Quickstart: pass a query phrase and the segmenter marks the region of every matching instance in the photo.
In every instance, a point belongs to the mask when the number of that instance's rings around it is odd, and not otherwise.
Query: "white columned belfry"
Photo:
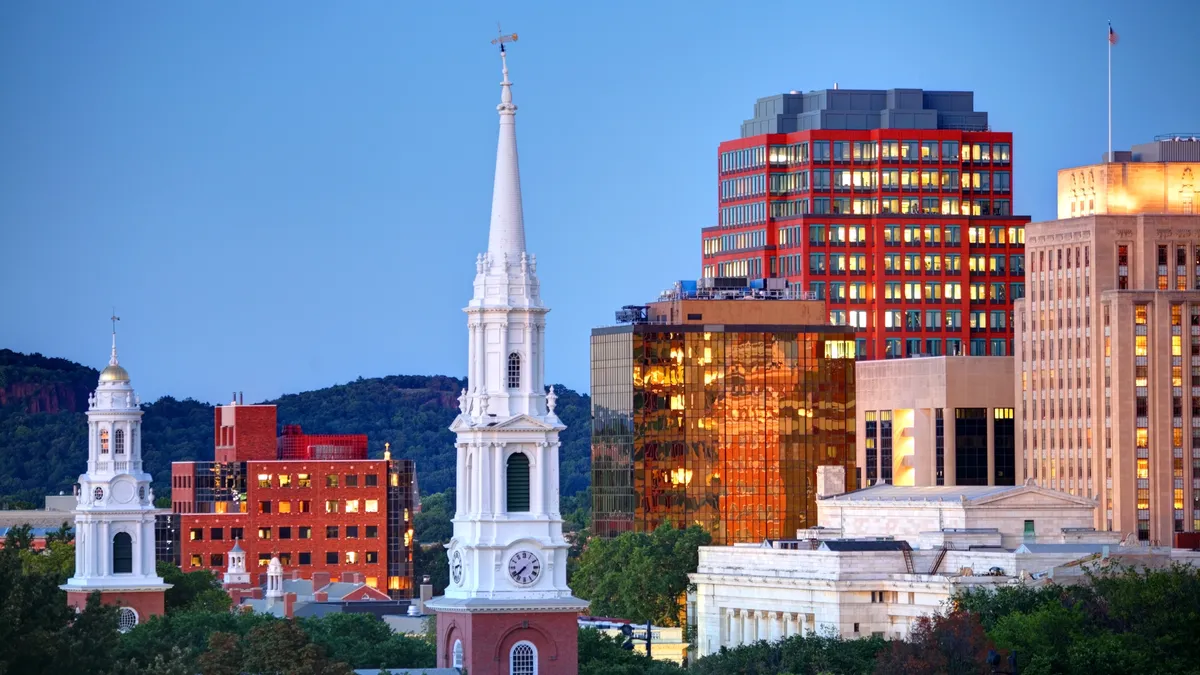
[[[100,373],[98,387],[88,400],[88,451],[86,472],[79,476],[75,514],[76,572],[62,588],[68,592],[68,603],[78,605],[92,591],[102,591],[106,600],[132,608],[133,623],[143,621],[151,614],[162,612],[162,593],[170,587],[155,572],[155,508],[150,475],[143,470],[140,400],[132,388],[129,373],[118,362],[114,316],[111,355],[108,365]],[[122,628],[129,627],[126,615],[122,614]]]
[[[559,435],[565,428],[555,413],[555,394],[546,390],[543,367],[546,308],[541,301],[536,258],[526,249],[512,87],[503,49],[498,143],[487,251],[476,256],[472,296],[466,308],[468,333],[468,382],[459,399],[459,414],[450,428],[457,434],[456,487],[459,496],[449,549],[450,581],[444,595],[426,604],[438,613],[438,665],[447,665],[459,640],[469,671],[486,675],[498,667],[493,646],[484,647],[479,640],[494,640],[512,626],[538,647],[536,659],[549,658],[551,647],[528,624],[553,620],[570,626],[573,639],[577,614],[588,604],[574,597],[566,581],[568,545],[563,536],[557,489]],[[459,618],[459,614],[472,614],[469,625]],[[507,652],[499,657],[508,664]]]

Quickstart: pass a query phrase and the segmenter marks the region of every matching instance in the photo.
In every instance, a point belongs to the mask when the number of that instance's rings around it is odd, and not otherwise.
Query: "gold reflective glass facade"
[[[849,483],[855,481],[854,334],[837,327],[724,326],[725,331],[707,331],[703,325],[636,325],[596,329],[592,333],[593,477],[593,533],[611,537],[628,530],[649,531],[666,522],[676,526],[700,525],[710,532],[716,545],[794,537],[797,529],[816,525],[815,489],[817,465],[843,465]]]

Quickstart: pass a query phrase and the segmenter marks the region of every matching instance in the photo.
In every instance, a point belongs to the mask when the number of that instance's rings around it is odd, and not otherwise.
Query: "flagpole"
[[[1109,23],[1109,33],[1107,37],[1108,59],[1108,97],[1107,106],[1108,118],[1107,151],[1106,162],[1113,162],[1112,149],[1112,86],[1111,65],[1112,37],[1111,20]]]

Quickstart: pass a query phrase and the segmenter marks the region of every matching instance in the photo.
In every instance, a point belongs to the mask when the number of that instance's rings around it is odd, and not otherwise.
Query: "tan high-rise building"
[[[1145,168],[1135,154],[1116,153],[1117,162],[1060,171],[1060,220],[1029,224],[1026,235],[1027,296],[1014,304],[1016,379],[1017,479],[1034,478],[1040,486],[1098,498],[1097,527],[1168,544],[1176,532],[1200,532],[1200,215],[1189,215],[1191,200],[1165,194],[1174,183],[1127,179],[1119,185],[1121,208],[1117,208],[1112,181],[1108,181],[1108,195],[1086,208],[1074,207],[1081,216],[1062,218],[1062,181],[1095,170],[1105,176],[1137,176]],[[1160,157],[1200,155],[1200,142],[1155,143],[1156,153],[1147,160],[1161,176],[1191,175],[1193,163],[1155,160]]]

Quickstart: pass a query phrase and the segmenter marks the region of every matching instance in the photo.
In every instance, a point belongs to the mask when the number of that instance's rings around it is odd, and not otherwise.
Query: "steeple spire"
[[[118,361],[116,345],[116,332],[115,328],[116,324],[120,319],[115,313],[115,308],[113,314],[110,318],[112,322],[112,342],[111,355],[109,365],[112,366],[118,365]]]
[[[497,108],[500,118],[500,125],[493,193],[488,250],[489,254],[509,254],[514,260],[525,252],[525,239],[515,126],[516,105],[512,103],[511,82],[508,75],[505,44],[517,41],[517,34],[499,36],[492,44],[499,44],[503,75],[501,101]]]

